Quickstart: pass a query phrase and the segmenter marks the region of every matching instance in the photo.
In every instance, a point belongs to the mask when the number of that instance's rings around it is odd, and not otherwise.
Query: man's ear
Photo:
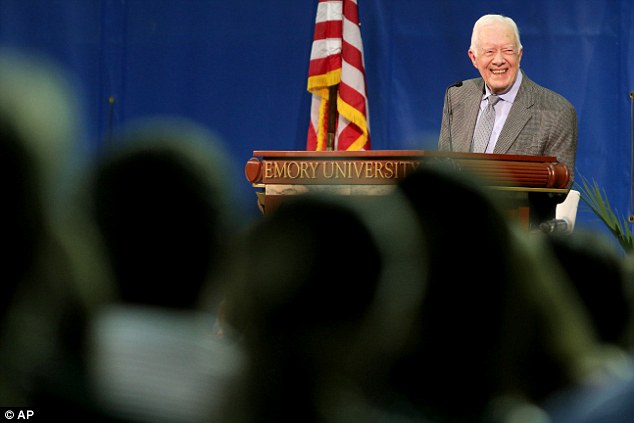
[[[474,67],[477,68],[478,68],[475,55],[471,48],[468,51],[468,55],[471,60]]]

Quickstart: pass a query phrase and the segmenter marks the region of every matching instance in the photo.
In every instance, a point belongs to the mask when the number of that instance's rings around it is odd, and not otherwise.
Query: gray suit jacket
[[[540,156],[553,156],[568,166],[570,173],[569,188],[573,181],[578,137],[577,114],[571,103],[562,96],[533,82],[523,72],[523,80],[494,150],[494,154],[510,154]],[[463,86],[450,88],[444,104],[442,122],[438,148],[443,151],[469,152],[485,84],[481,77],[463,81]]]

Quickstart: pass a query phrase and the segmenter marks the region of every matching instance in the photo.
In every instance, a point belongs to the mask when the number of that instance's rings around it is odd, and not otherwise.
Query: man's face
[[[493,93],[500,94],[505,92],[511,87],[515,80],[519,70],[522,53],[521,49],[518,51],[517,41],[511,28],[506,25],[496,23],[480,28],[475,51],[471,49],[468,52],[473,64],[478,70],[487,85]]]

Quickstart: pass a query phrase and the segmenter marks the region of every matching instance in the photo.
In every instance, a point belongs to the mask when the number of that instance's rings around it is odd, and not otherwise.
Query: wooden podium
[[[372,150],[368,151],[253,151],[253,157],[245,164],[245,176],[256,190],[260,209],[265,213],[274,210],[286,197],[309,192],[326,192],[338,195],[361,196],[384,195],[392,191],[397,183],[420,166],[440,161],[450,165],[459,172],[470,172],[476,175],[501,199],[501,203],[510,216],[528,228],[555,217],[556,205],[565,199],[568,192],[569,169],[554,157],[544,156],[499,155],[475,153],[454,153],[420,150]]]

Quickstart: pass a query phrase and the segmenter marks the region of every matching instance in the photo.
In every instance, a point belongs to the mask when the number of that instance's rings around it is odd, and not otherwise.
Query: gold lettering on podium
[[[420,166],[420,161],[386,160],[362,161],[310,160],[305,161],[289,160],[268,160],[264,162],[263,180],[270,180],[344,180],[391,180],[403,178]]]

